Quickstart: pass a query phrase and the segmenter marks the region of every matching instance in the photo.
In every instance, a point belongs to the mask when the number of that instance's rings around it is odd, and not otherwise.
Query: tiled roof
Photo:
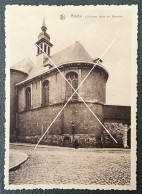
[[[44,63],[45,64],[40,65],[42,64],[31,65],[33,66],[29,65],[32,63],[28,60],[26,63],[26,60],[23,60],[11,67],[11,69],[17,69],[22,71],[26,73],[28,73],[28,77],[23,81],[18,84],[20,84],[34,78],[34,77],[42,75],[43,73],[50,72],[55,68],[54,64],[59,67],[60,66],[67,64],[74,63],[94,63],[94,61],[93,59],[88,53],[85,49],[80,42],[76,41],[75,44],[74,44],[59,52],[49,57],[53,61],[53,63],[47,58],[45,56]],[[103,68],[107,73],[107,71],[101,64],[101,68]],[[54,67],[50,69],[49,70],[49,66]],[[97,65],[100,66],[100,64]]]
[[[86,50],[85,49],[80,42],[76,41],[75,44],[74,44],[51,56],[50,57],[50,58],[54,63],[56,66],[60,66],[60,65],[68,63],[81,62],[93,62],[93,60]],[[29,77],[26,79],[33,77],[35,75],[39,74],[48,70],[48,67],[45,65],[49,64],[54,67],[54,66],[51,61],[47,58],[44,62],[43,66],[39,66],[38,64],[34,67],[30,73]]]
[[[20,71],[29,75],[29,74],[31,70],[34,66],[34,64],[31,60],[31,59],[27,57],[27,58],[22,59],[22,60],[10,67],[11,70],[15,70]]]
[[[79,61],[86,62],[93,62],[93,59],[91,57],[79,41],[76,41],[75,44],[72,45],[61,51],[57,53],[52,56],[51,57],[52,61],[58,66],[64,63],[75,62],[81,62]],[[50,63],[49,59],[47,59],[44,63],[44,64],[49,63]]]

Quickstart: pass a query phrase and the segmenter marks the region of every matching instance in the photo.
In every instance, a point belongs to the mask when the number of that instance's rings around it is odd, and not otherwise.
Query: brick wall
[[[74,132],[77,137],[77,139],[80,139],[80,147],[84,147],[89,144],[87,139],[87,144],[83,141],[85,141],[85,136],[89,137],[95,140],[93,145],[90,139],[90,145],[96,147],[94,146],[101,142],[100,141],[102,132],[102,128],[98,122],[90,112],[85,106],[83,103],[77,102],[79,103],[69,103],[54,123],[53,125],[42,141],[42,143],[58,145],[63,145],[63,141],[65,136],[73,136],[72,131],[72,126],[71,122],[74,122],[74,126],[75,128]],[[18,135],[20,141],[23,141],[37,143],[38,140],[41,136],[46,130],[57,114],[60,110],[62,108],[63,104],[57,104],[59,105],[50,106],[43,108],[36,109],[29,111],[22,112],[18,114],[19,128],[18,126],[19,131]],[[93,110],[97,115],[101,120],[102,110],[102,105],[96,104],[92,104],[90,103],[89,105],[92,110]],[[69,147],[73,145],[71,141]]]
[[[88,110],[84,104],[79,102],[75,103],[69,103],[66,107],[62,113],[58,118],[49,131],[44,137],[41,143],[43,144],[52,145],[73,147],[76,139],[80,147],[112,147],[114,148],[119,147],[119,148],[123,147],[123,143],[124,127],[125,123],[130,124],[130,120],[124,118],[123,114],[116,118],[108,119],[104,119],[104,124],[107,129],[117,141],[117,145],[112,138],[108,134],[100,125],[98,121],[94,117],[90,111]],[[64,104],[57,104],[59,105],[54,105],[25,112],[19,113],[19,140],[24,142],[28,142],[37,143],[38,140],[53,120]],[[97,116],[103,122],[102,113],[103,110],[102,105],[90,103],[88,104],[92,110]],[[72,134],[72,121],[74,124],[74,134]],[[64,141],[67,136],[70,139]],[[113,106],[113,108],[117,109],[117,107]],[[124,109],[123,110],[123,106],[121,112],[122,113]],[[120,110],[120,105],[119,108]]]

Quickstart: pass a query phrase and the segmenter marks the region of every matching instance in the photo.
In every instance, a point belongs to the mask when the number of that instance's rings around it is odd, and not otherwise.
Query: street
[[[39,146],[35,151],[34,146],[17,146],[11,145],[12,149],[18,150],[24,152],[29,156],[27,161],[23,164],[17,170],[9,172],[9,184],[18,184],[16,185],[25,184],[79,184],[90,185],[96,184],[105,185],[105,184],[109,185],[113,184],[114,185],[130,185],[130,150],[119,150],[105,149],[107,150],[99,149],[92,149],[94,148],[88,149],[78,149],[59,147],[53,147],[49,146],[41,147]]]

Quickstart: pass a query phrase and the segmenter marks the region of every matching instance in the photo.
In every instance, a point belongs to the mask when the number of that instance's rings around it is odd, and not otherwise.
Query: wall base
[[[102,147],[101,138],[97,138],[93,135],[83,134],[78,134],[72,135],[68,134],[64,134],[62,135],[48,135],[44,137],[40,143],[41,144],[55,146],[69,147],[82,148],[100,148]],[[32,143],[36,144],[40,138],[40,136],[18,136],[18,140],[21,142],[28,143]]]

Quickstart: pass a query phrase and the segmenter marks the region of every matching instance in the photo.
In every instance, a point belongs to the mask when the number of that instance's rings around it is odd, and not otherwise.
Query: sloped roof
[[[63,64],[77,62],[93,62],[93,60],[86,50],[85,49],[80,42],[76,41],[75,44],[74,44],[70,46],[65,49],[64,49],[59,52],[54,54],[55,55],[50,56],[50,58],[54,63],[57,66],[59,66]],[[28,78],[26,79],[33,77],[35,75],[39,74],[48,70],[48,67],[44,66],[47,64],[51,64],[49,65],[54,66],[52,62],[47,58],[46,59],[44,62],[43,66],[39,66],[38,64],[32,69]]]
[[[50,59],[54,62],[52,63],[45,55],[45,60],[43,65],[39,64],[37,64],[30,70],[27,78],[23,81],[18,84],[18,85],[29,80],[34,78],[35,77],[47,72],[50,72],[55,69],[55,68],[54,64],[59,67],[60,66],[73,63],[94,63],[94,61],[93,59],[88,53],[85,49],[80,42],[76,41],[75,44],[74,44],[59,52],[54,54],[55,55],[50,56]],[[97,66],[99,66],[105,70],[107,74],[108,74],[107,70],[101,65],[101,67],[99,63],[98,64]],[[54,68],[49,69],[49,66],[51,66]]]
[[[34,66],[34,64],[29,57],[23,59],[9,68],[12,70],[15,70],[25,73],[29,75],[29,74],[31,70]]]
[[[74,62],[78,62],[82,61],[87,62],[93,62],[93,59],[91,57],[79,41],[76,41],[75,44],[72,45],[61,51],[57,53],[52,56],[51,57],[52,61],[58,66],[64,63]],[[47,59],[44,63],[44,64],[49,63],[50,63],[49,59]]]

